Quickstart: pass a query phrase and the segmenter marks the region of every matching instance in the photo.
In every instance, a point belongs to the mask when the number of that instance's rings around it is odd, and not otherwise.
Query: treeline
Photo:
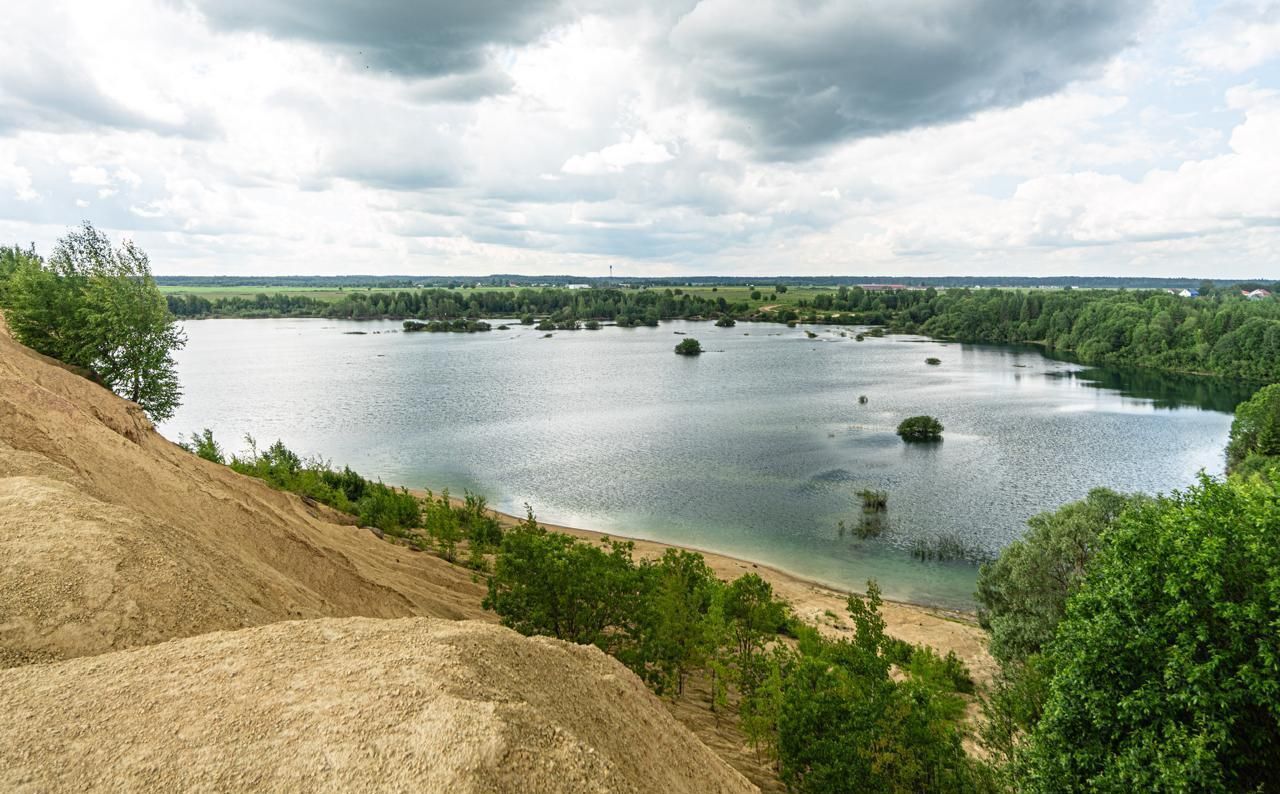
[[[477,319],[487,317],[545,316],[557,323],[582,320],[607,320],[623,325],[656,324],[659,320],[747,313],[749,303],[732,303],[721,297],[700,297],[677,289],[658,291],[541,289],[459,291],[444,289],[433,289],[372,292],[353,292],[333,302],[282,293],[224,297],[213,300],[190,294],[168,296],[169,311],[182,318],[303,316],[342,319],[376,319],[381,318],[427,320]]]
[[[1185,298],[1162,292],[1091,291],[933,290],[884,292],[845,288],[801,302],[797,316],[821,322],[859,322],[888,325],[892,330],[970,342],[1043,344],[1051,350],[1073,354],[1085,363],[1150,367],[1168,371],[1211,374],[1268,382],[1280,381],[1280,300],[1249,300],[1233,295],[1211,298]]]

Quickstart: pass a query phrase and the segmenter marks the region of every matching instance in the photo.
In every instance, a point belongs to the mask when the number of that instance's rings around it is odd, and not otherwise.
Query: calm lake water
[[[264,445],[278,438],[300,454],[318,454],[389,483],[484,493],[496,508],[520,514],[527,501],[542,520],[695,546],[767,563],[834,585],[859,589],[875,577],[889,597],[948,606],[971,607],[976,566],[965,562],[920,563],[909,554],[914,541],[951,533],[980,555],[993,555],[1023,532],[1028,516],[1084,496],[1093,487],[1156,492],[1186,486],[1201,469],[1220,474],[1232,408],[1250,392],[1218,381],[1088,369],[1023,348],[945,343],[901,335],[855,342],[853,329],[814,326],[817,338],[774,324],[745,324],[724,330],[705,323],[668,322],[657,328],[543,333],[526,328],[471,335],[398,333],[399,323],[316,320],[210,320],[186,323],[190,343],[177,357],[186,400],[175,418],[160,429],[171,438],[208,426],[229,450],[243,450],[246,432]],[[860,541],[837,528],[858,523],[863,487],[889,491],[887,529],[878,539]],[[906,446],[893,432],[902,417],[935,414],[947,427],[943,443]],[[673,355],[680,331],[700,339],[707,353],[693,359]]]

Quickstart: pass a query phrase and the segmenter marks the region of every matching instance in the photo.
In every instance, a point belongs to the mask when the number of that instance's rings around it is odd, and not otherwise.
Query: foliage
[[[942,363],[940,359],[935,357],[929,357],[924,360],[927,365],[936,366]]]
[[[681,340],[675,347],[675,352],[680,355],[691,356],[699,355],[703,352],[700,344],[697,339],[689,338]]]
[[[1261,389],[1250,399],[1237,407],[1226,450],[1228,471],[1236,471],[1246,459],[1253,455],[1259,455],[1268,458],[1280,457],[1280,384],[1272,384]]]
[[[374,291],[350,291],[333,300],[279,292],[224,296],[212,300],[194,293],[168,295],[168,305],[174,315],[185,318],[220,317],[322,317],[340,319],[478,320],[483,317],[521,317],[521,324],[532,325],[542,316],[547,331],[576,320],[615,321],[619,326],[654,325],[664,319],[747,314],[750,306],[745,300],[734,302],[718,296],[703,296],[672,291],[603,289],[573,290],[562,288],[526,288],[507,290],[393,289]],[[439,328],[435,330],[460,330],[455,328]]]
[[[728,315],[722,315],[715,323],[716,327],[733,328],[736,324],[734,318]]]
[[[504,533],[483,605],[498,614],[503,624],[527,635],[542,634],[581,644],[593,644],[609,652],[620,646],[634,633],[632,624],[637,614],[644,576],[632,560],[633,544],[606,542],[603,547],[538,527],[531,513],[527,522]]]
[[[1068,601],[1066,614],[1049,649],[1055,671],[1044,715],[1031,735],[1023,782],[1030,791],[1093,790],[1160,791],[1248,791],[1272,789],[1280,779],[1280,549],[1275,533],[1280,524],[1280,498],[1274,488],[1261,483],[1221,482],[1202,476],[1198,484],[1181,493],[1133,506],[1103,536],[1102,548],[1090,564],[1080,588]]]
[[[962,731],[956,723],[954,702],[941,697],[927,684],[910,679],[898,684],[889,677],[889,662],[883,651],[889,643],[879,611],[879,591],[871,581],[866,601],[850,597],[849,608],[856,627],[854,640],[829,641],[813,633],[802,641],[802,653],[785,676],[778,718],[778,751],[782,775],[790,790],[800,792],[873,792],[982,791],[982,777],[961,746]]]
[[[263,480],[276,489],[291,492],[356,516],[362,525],[372,526],[392,534],[400,534],[408,529],[419,526],[421,519],[419,500],[405,489],[397,489],[366,479],[350,469],[335,470],[326,462],[317,458],[304,460],[278,440],[264,450],[259,450],[253,436],[245,436],[249,449],[244,455],[232,455],[227,465],[239,473]],[[221,462],[222,452],[211,431],[207,429],[197,434],[183,446],[204,458]]]
[[[225,456],[220,444],[215,440],[211,429],[206,428],[192,434],[189,440],[180,440],[179,445],[201,458],[219,464],[225,464]]]
[[[490,331],[492,327],[487,322],[463,319],[457,319],[452,321],[440,320],[424,322],[409,320],[404,321],[402,325],[404,332],[408,333],[417,332],[443,332],[470,333]]]
[[[933,417],[924,415],[905,418],[898,426],[896,432],[904,441],[911,442],[935,441],[941,439],[944,428],[941,422]]]
[[[984,627],[991,631],[991,652],[1001,661],[1019,661],[1042,650],[1052,638],[1065,610],[1066,602],[1084,576],[1086,566],[1099,549],[1100,538],[1129,506],[1143,502],[1146,497],[1124,495],[1102,488],[1092,490],[1085,499],[1028,519],[1028,533],[1005,548],[996,560],[982,566],[978,574],[977,597],[981,605],[979,617]]]
[[[180,391],[172,354],[186,343],[152,277],[147,255],[129,239],[114,249],[109,239],[87,222],[60,239],[46,263],[32,252],[8,248],[0,257],[0,267],[7,275],[1,297],[9,326],[19,341],[42,353],[94,372],[101,382],[121,396],[136,402],[157,422],[171,417],[179,404]]]
[[[857,494],[861,497],[863,509],[869,511],[882,511],[887,510],[888,502],[888,492],[883,490],[867,489],[859,490]]]

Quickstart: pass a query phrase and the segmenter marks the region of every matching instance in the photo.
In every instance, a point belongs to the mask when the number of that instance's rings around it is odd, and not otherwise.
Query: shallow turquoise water
[[[970,607],[976,568],[972,563],[919,563],[908,553],[913,539],[951,532],[982,555],[992,555],[1023,531],[1026,517],[1082,496],[1093,486],[1153,492],[1186,486],[1200,469],[1219,474],[1233,406],[1249,392],[1217,381],[1087,369],[1043,356],[1034,349],[954,344],[900,336],[856,342],[836,328],[815,327],[812,341],[801,328],[742,323],[729,330],[702,323],[669,322],[660,327],[555,333],[549,340],[529,327],[474,335],[398,333],[399,323],[316,320],[211,320],[186,323],[189,345],[178,356],[186,403],[162,431],[171,438],[207,426],[233,451],[247,432],[264,444],[278,438],[299,453],[317,454],[393,484],[483,492],[499,509],[520,514],[528,501],[542,520],[685,544],[745,557],[843,587],[861,588],[873,576],[890,597],[951,606]],[[838,532],[838,522],[856,523],[865,486],[889,491],[888,529],[879,539],[859,541]],[[892,431],[903,417],[934,414],[946,425],[945,442],[930,446],[905,446]],[[700,339],[708,353],[693,359],[672,354],[681,330]]]

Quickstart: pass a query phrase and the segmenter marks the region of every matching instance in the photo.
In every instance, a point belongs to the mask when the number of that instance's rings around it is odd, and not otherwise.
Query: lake
[[[693,322],[664,322],[660,327],[555,333],[550,339],[528,326],[477,334],[400,334],[400,323],[277,319],[186,322],[189,344],[177,357],[185,404],[161,430],[171,439],[208,426],[228,451],[244,450],[247,432],[263,446],[278,438],[299,454],[316,454],[388,483],[483,493],[500,510],[521,514],[528,502],[541,520],[703,548],[766,563],[843,588],[861,589],[875,577],[888,597],[943,606],[970,608],[977,565],[965,561],[920,562],[910,553],[915,544],[950,535],[977,559],[994,554],[1024,531],[1026,518],[1104,486],[1123,491],[1164,492],[1190,484],[1200,470],[1221,474],[1231,409],[1251,391],[1221,381],[1087,368],[1025,348],[949,343],[896,335],[856,342],[853,328],[803,327],[742,323],[728,330]],[[861,541],[848,530],[860,521],[863,488],[882,489],[890,494],[883,534]],[[906,445],[893,432],[900,420],[914,414],[934,414],[946,425],[944,442]],[[707,352],[696,358],[672,353],[683,332],[698,338]]]

